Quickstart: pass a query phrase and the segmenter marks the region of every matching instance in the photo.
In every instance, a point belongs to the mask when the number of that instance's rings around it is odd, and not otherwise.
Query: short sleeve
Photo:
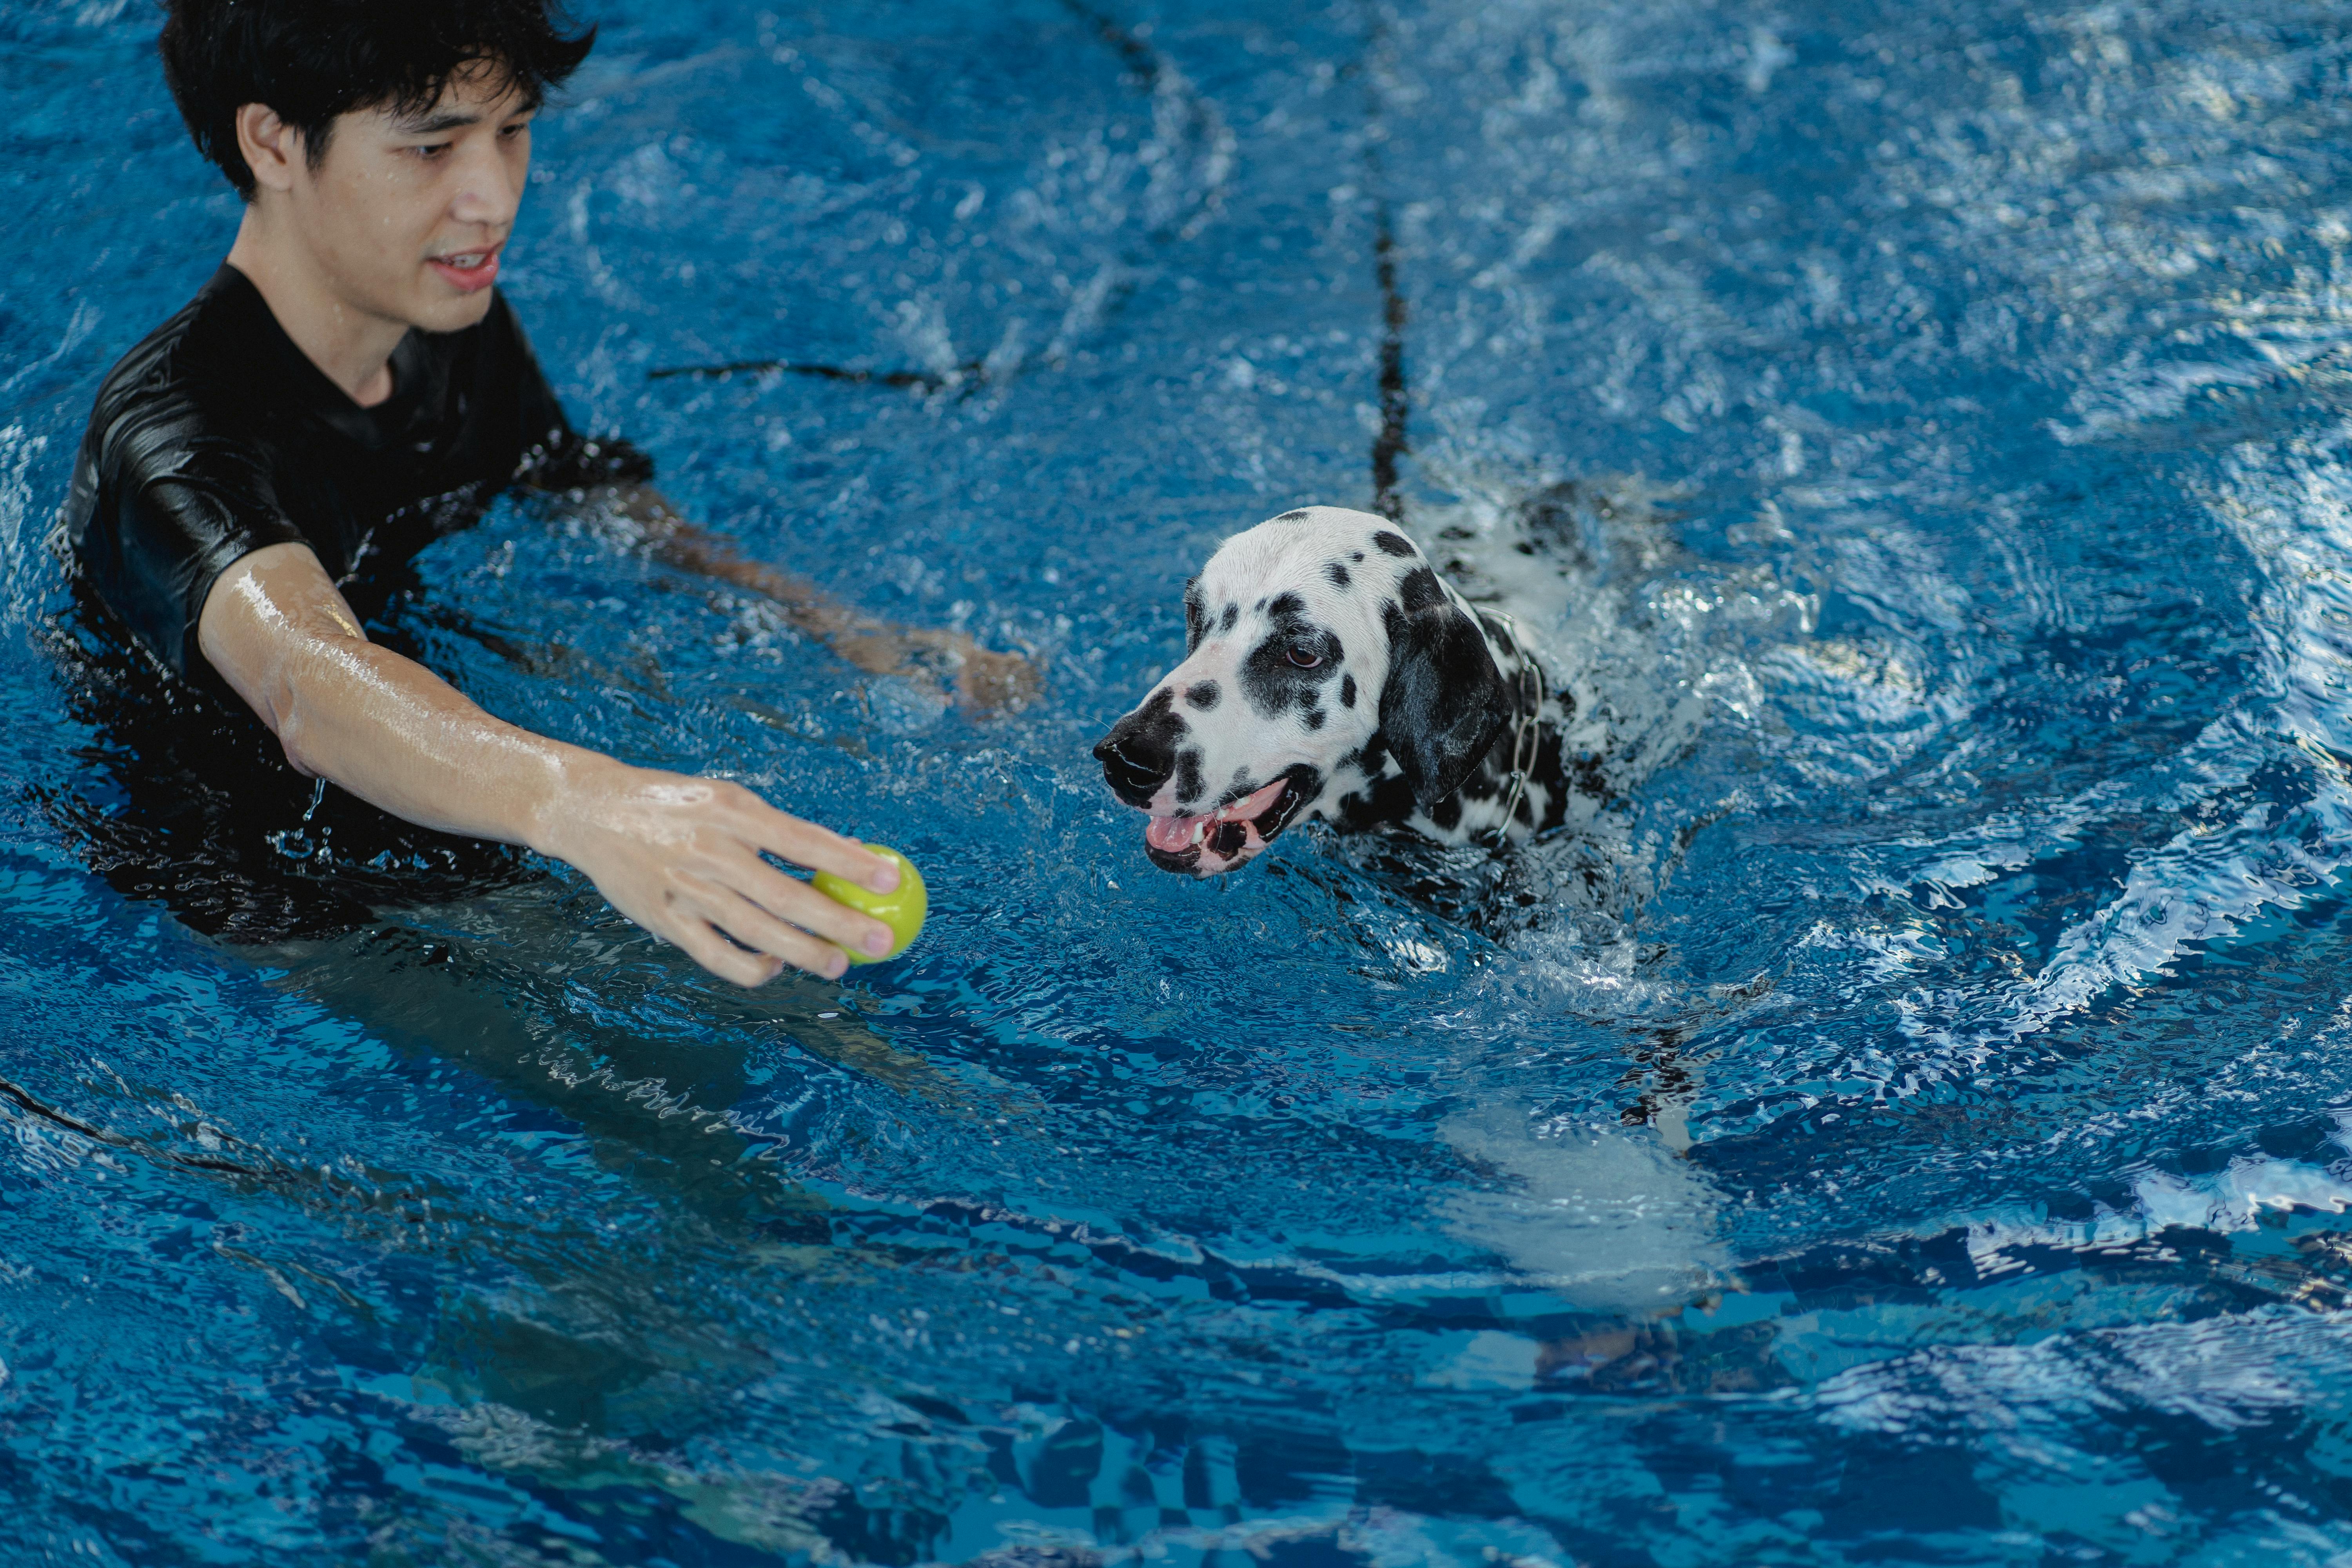
[[[268,454],[253,442],[205,432],[193,410],[165,403],[132,409],[94,436],[94,450],[86,447],[75,488],[86,490],[84,523],[74,546],[92,587],[152,655],[176,675],[187,675],[204,603],[220,574],[248,552],[275,543],[309,542],[278,504]]]

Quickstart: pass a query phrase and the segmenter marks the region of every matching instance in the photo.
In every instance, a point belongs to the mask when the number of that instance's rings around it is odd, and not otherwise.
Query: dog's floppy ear
[[[1402,604],[1391,602],[1382,611],[1390,644],[1390,666],[1379,703],[1380,731],[1421,809],[1426,811],[1453,792],[1491,746],[1510,714],[1509,690],[1475,622],[1438,587],[1433,573],[1422,566],[1406,578]]]

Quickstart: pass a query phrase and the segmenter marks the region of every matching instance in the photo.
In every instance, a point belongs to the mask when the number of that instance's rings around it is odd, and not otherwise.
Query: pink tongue
[[[1192,845],[1195,826],[1208,820],[1251,821],[1270,809],[1282,794],[1286,781],[1278,778],[1259,790],[1213,814],[1151,818],[1147,826],[1147,844],[1168,853],[1180,853]]]
[[[1192,845],[1194,826],[1205,820],[1202,816],[1154,817],[1148,824],[1146,836],[1148,844],[1165,852],[1179,853]]]

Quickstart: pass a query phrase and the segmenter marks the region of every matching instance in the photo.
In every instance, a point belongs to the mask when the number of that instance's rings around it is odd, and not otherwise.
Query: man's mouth
[[[1153,816],[1145,835],[1148,858],[1163,869],[1205,877],[1235,869],[1260,852],[1286,826],[1305,797],[1305,774],[1312,770],[1292,769],[1253,793],[1211,813],[1193,816]]]
[[[498,276],[501,245],[428,258],[428,265],[442,278],[462,293],[473,293],[490,287]]]

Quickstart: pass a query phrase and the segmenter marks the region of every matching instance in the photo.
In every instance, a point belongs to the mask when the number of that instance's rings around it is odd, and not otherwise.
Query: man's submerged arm
[[[734,784],[628,766],[604,755],[533,734],[492,717],[422,666],[370,642],[308,545],[287,543],[250,552],[221,575],[205,598],[197,630],[202,653],[278,736],[293,767],[329,780],[403,819],[445,831],[521,844],[581,868],[619,911],[723,977],[749,985],[772,978],[785,962],[817,973],[838,974],[846,962],[833,942],[880,954],[893,940],[887,929],[767,864],[762,852],[887,891],[897,870],[854,841],[776,810]]]
[[[825,645],[852,665],[867,672],[935,681],[950,672],[959,701],[975,712],[1016,709],[1035,699],[1039,684],[1034,668],[1023,657],[983,649],[971,637],[959,632],[895,626],[833,598],[808,579],[743,557],[725,540],[685,521],[659,492],[640,485],[617,490],[614,500],[623,512],[642,526],[649,550],[666,564],[760,594],[780,605],[795,628]]]

